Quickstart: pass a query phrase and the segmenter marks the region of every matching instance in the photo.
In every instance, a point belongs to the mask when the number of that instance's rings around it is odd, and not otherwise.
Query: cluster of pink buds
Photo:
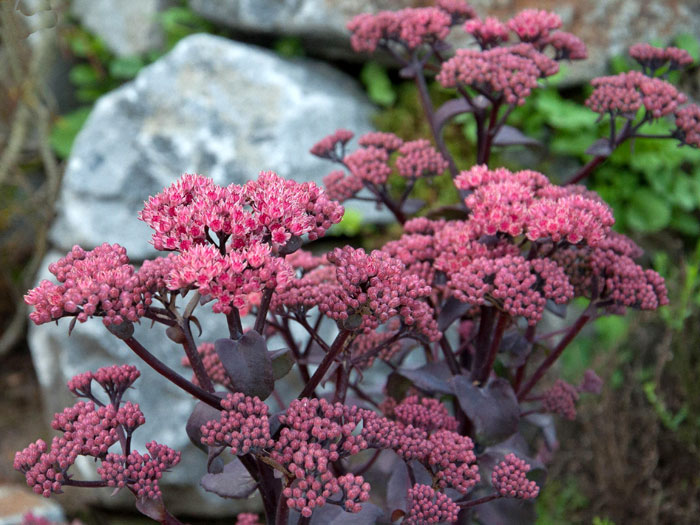
[[[534,499],[539,494],[539,488],[535,482],[527,479],[526,474],[530,471],[530,466],[523,460],[517,457],[513,454],[508,454],[494,469],[492,475],[492,482],[493,486],[501,496],[509,498],[528,499]]]
[[[576,403],[579,397],[577,389],[572,385],[560,379],[555,382],[555,384],[545,392],[542,401],[542,407],[545,412],[557,414],[570,420],[576,419]]]
[[[502,97],[506,103],[513,105],[522,105],[533,89],[537,87],[539,78],[554,75],[559,69],[558,63],[536,50],[531,45],[522,43],[511,47],[497,47],[482,51],[470,49],[458,49],[454,57],[444,62],[436,79],[443,87],[471,87],[480,93],[492,99]]]
[[[489,17],[483,20],[478,18],[468,20],[464,25],[464,31],[471,35],[475,38],[482,49],[489,49],[509,40],[509,35],[508,27],[495,17]]]
[[[351,33],[351,45],[355,51],[372,53],[379,47],[386,47],[392,44],[397,44],[408,50],[412,50],[424,44],[431,44],[445,39],[449,33],[451,25],[470,14],[467,9],[455,6],[455,2],[448,2],[446,11],[438,7],[416,8],[408,8],[397,11],[382,11],[374,15],[365,13],[356,16],[346,25]]]
[[[122,488],[126,486],[135,493],[136,497],[150,499],[159,499],[162,495],[159,485],[159,481],[165,472],[179,463],[181,456],[180,452],[175,451],[164,445],[152,441],[145,445],[149,453],[143,455],[136,451],[131,452],[127,457],[115,454],[110,454],[102,461],[101,465],[97,470],[102,479],[111,487]]]
[[[423,300],[431,294],[431,288],[424,281],[414,274],[407,274],[403,263],[383,252],[377,251],[367,254],[364,250],[346,247],[336,249],[328,255],[328,261],[336,266],[337,286],[333,287],[331,294],[320,298],[319,309],[326,315],[341,323],[347,328],[369,332],[396,316],[400,316],[403,324],[414,329],[431,340],[437,340],[440,336],[431,312],[431,307]]]
[[[270,432],[268,416],[268,406],[258,398],[247,396],[241,393],[229,394],[220,402],[223,408],[219,420],[212,420],[201,426],[202,443],[209,446],[229,446],[234,455],[243,455],[253,451],[257,451],[274,446]]]
[[[331,135],[325,137],[314,145],[310,150],[310,153],[321,158],[325,158],[336,161],[343,159],[345,155],[345,145],[353,138],[354,133],[348,130],[343,129],[339,129]]]
[[[420,398],[416,395],[411,395],[403,399],[394,409],[394,413],[397,420],[405,425],[411,425],[415,427],[424,429],[428,432],[439,429],[443,429],[453,431],[457,429],[457,420],[449,414],[446,408],[438,399],[428,398]]]
[[[668,295],[662,276],[650,269],[644,269],[632,260],[641,254],[641,250],[628,238],[612,231],[604,241],[594,248],[586,249],[582,247],[571,246],[557,250],[551,257],[564,269],[577,295],[597,299],[613,312],[620,313],[627,307],[649,310],[655,309],[668,303]]]
[[[586,105],[595,112],[602,114],[622,115],[632,119],[641,106],[654,118],[658,118],[672,114],[683,104],[687,101],[687,97],[668,82],[659,78],[650,77],[638,71],[631,71],[612,76],[599,77],[592,80],[594,91],[586,101]]]
[[[27,304],[34,307],[34,311],[30,313],[30,319],[37,325],[53,321],[65,316],[75,316],[81,323],[94,316],[101,316],[105,325],[118,325],[126,321],[136,322],[145,313],[144,292],[134,267],[130,264],[124,248],[118,245],[110,245],[106,243],[90,251],[86,251],[76,245],[64,258],[48,266],[60,284],[55,284],[47,280],[42,280],[38,286],[28,292],[24,299]]]
[[[700,106],[695,104],[691,104],[676,111],[675,116],[676,129],[673,135],[684,144],[698,148],[700,147]]]
[[[658,48],[646,43],[639,43],[629,47],[629,55],[641,65],[645,72],[652,74],[661,68],[668,64],[669,66],[669,71],[685,68],[693,63],[693,59],[687,51],[676,47]]]
[[[443,429],[437,431],[430,436],[430,451],[426,460],[427,464],[433,471],[437,483],[440,488],[452,487],[462,494],[467,494],[480,480],[479,468],[476,463],[476,456],[473,451],[474,446],[472,440],[467,436],[462,436],[453,431]]]
[[[257,514],[249,513],[241,513],[236,516],[236,525],[262,525],[262,523],[260,522]]]
[[[433,489],[429,485],[415,484],[408,492],[408,512],[403,522],[408,525],[419,525],[445,522],[450,523],[456,522],[459,511],[459,506],[450,498],[446,495]]]

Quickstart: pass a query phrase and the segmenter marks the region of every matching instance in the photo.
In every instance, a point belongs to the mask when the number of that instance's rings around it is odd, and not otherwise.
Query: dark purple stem
[[[104,487],[108,486],[107,482],[102,480],[83,481],[81,480],[66,479],[61,485],[68,486],[78,487],[85,488],[97,488]]]
[[[480,310],[481,311],[479,329],[475,343],[475,352],[473,364],[474,364],[473,370],[474,372],[482,369],[485,360],[488,354],[489,344],[493,327],[495,315],[496,311],[494,307],[486,306],[482,306]]]
[[[475,369],[472,374],[472,380],[475,380],[482,384],[487,380],[493,367],[505,329],[509,321],[509,316],[502,312],[498,312],[498,320],[487,356],[480,369]]]
[[[346,341],[352,332],[342,329],[333,342],[329,350],[326,354],[315,372],[298,397],[299,399],[307,397],[313,394],[316,388],[324,378],[331,365],[344,349]]]
[[[261,303],[259,307],[258,312],[254,326],[254,330],[262,335],[265,325],[266,319],[274,289],[272,288],[266,288],[262,296]]]
[[[189,319],[183,319],[179,326],[182,329],[185,339],[182,345],[191,366],[199,383],[203,389],[209,392],[214,392],[214,386],[205,368],[196,346],[191,330]]]
[[[454,375],[460,375],[461,372],[460,367],[455,357],[454,352],[449,342],[444,334],[441,338],[439,343],[445,357],[446,362],[450,371]]]
[[[591,314],[587,309],[577,320],[560,342],[544,361],[540,365],[533,375],[518,393],[518,400],[520,401],[524,399],[546,372],[559,357],[568,345],[580,331],[583,327],[591,318]]]
[[[169,367],[152,354],[133,337],[122,339],[142,360],[157,372],[180,388],[184,390],[196,398],[218,410],[222,409],[219,398],[190,382]]]
[[[427,83],[423,71],[423,66],[418,60],[414,58],[411,64],[414,68],[416,85],[419,92],[421,103],[435,142],[441,154],[448,162],[450,173],[453,179],[457,177],[458,171],[455,162],[446,145],[442,137],[441,130],[437,126],[435,118],[435,113],[428,89]]]
[[[465,508],[469,508],[501,498],[501,494],[497,493],[494,493],[489,495],[482,497],[478,499],[464,502],[458,502],[457,504],[460,508],[464,509]]]
[[[377,449],[370,459],[361,467],[356,471],[352,474],[356,475],[362,475],[370,469],[375,462],[376,462],[382,451],[382,449]]]
[[[231,339],[237,340],[241,338],[243,334],[243,330],[239,311],[236,307],[232,307],[231,312],[226,315],[227,323],[229,334]]]

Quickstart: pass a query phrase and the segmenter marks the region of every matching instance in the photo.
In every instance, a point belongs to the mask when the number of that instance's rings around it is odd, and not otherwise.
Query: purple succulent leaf
[[[452,378],[448,381],[462,409],[473,423],[476,441],[483,445],[499,442],[514,434],[517,430],[520,417],[520,408],[514,392],[510,384],[503,378],[493,378],[483,387],[476,386],[468,377],[461,375]]]
[[[219,419],[221,412],[207,404],[200,401],[195,406],[186,423],[186,432],[191,442],[197,447],[206,452],[207,448],[201,441],[201,426],[212,420]],[[213,394],[221,398],[225,397],[227,393],[217,392]]]
[[[256,396],[262,400],[266,399],[274,389],[274,375],[271,357],[264,338],[257,331],[251,330],[243,335],[240,339],[236,340],[226,338],[217,340],[214,346],[223,366],[232,383],[234,391],[243,393],[249,396]]]
[[[453,297],[449,297],[443,306],[438,316],[437,323],[438,321],[438,330],[443,332],[455,321],[467,312],[472,306],[471,304],[459,301],[459,300]]]
[[[436,128],[439,130],[450,120],[454,117],[461,114],[471,112],[474,110],[473,106],[463,98],[453,99],[446,102],[436,110],[434,119],[435,119]]]
[[[525,146],[542,146],[541,142],[531,137],[528,137],[519,130],[511,126],[505,125],[496,133],[492,143],[495,146],[527,145]]]
[[[200,484],[206,491],[211,492],[223,498],[238,499],[244,499],[250,496],[257,488],[257,483],[251,476],[238,458],[234,458],[233,460],[224,466],[222,472],[205,474],[202,478]]]
[[[271,358],[273,374],[275,381],[280,379],[287,375],[291,370],[295,362],[290,349],[286,348],[270,352],[270,358]]]

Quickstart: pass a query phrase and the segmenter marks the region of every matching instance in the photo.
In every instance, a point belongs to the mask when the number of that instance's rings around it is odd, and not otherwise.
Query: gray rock
[[[122,0],[115,2],[108,0],[72,0],[71,7],[71,14],[78,18],[85,27],[103,39],[109,49],[119,56],[131,56],[157,49],[162,46],[163,36],[162,29],[157,19],[157,14],[165,8],[168,4],[167,0]]]
[[[572,32],[584,40],[589,49],[590,60],[571,65],[569,81],[587,80],[604,72],[607,60],[626,51],[627,47],[636,42],[656,39],[667,41],[679,33],[686,32],[697,34],[700,26],[700,4],[695,0],[562,0],[541,3],[536,7],[552,9],[562,17],[565,31]],[[359,13],[424,5],[430,2],[420,0],[191,0],[190,6],[204,17],[219,24],[242,30],[298,36],[308,40],[324,43],[313,47],[314,53],[349,56],[349,36],[345,26],[350,19]],[[533,7],[531,0],[470,0],[471,4],[481,16],[496,16],[504,20],[523,9]],[[356,54],[358,60],[365,57]]]
[[[220,184],[241,183],[256,177],[261,170],[273,170],[283,176],[301,181],[318,181],[333,168],[329,163],[313,157],[308,151],[317,140],[341,127],[362,133],[370,130],[369,118],[373,108],[352,79],[326,65],[308,60],[287,61],[268,51],[214,36],[196,35],[184,39],[167,55],[142,71],[135,80],[101,98],[77,138],[68,164],[58,207],[59,215],[51,232],[51,240],[59,249],[68,250],[75,243],[89,248],[107,241],[124,245],[133,259],[142,260],[156,253],[148,243],[151,231],[136,217],[146,199],[174,181],[184,172],[206,174]],[[371,218],[378,217],[371,206],[364,206],[364,213]]]
[[[64,513],[60,505],[55,501],[47,499],[35,494],[26,486],[21,487],[9,485],[0,486],[0,525],[21,525],[26,514],[31,513],[36,517],[62,523],[65,519]]]

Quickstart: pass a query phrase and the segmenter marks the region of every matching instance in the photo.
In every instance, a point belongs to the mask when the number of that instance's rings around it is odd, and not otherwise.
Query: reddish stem
[[[464,502],[458,502],[457,505],[461,508],[469,508],[501,498],[501,494],[497,493],[491,494],[478,499]]]
[[[480,369],[475,369],[472,373],[472,379],[477,381],[482,384],[487,380],[489,376],[496,358],[505,329],[509,321],[509,317],[506,313],[498,312],[498,320],[491,343],[488,354]]]
[[[132,336],[122,340],[147,364],[157,372],[176,385],[198,399],[218,410],[222,409],[219,398],[190,382],[169,367],[152,354],[144,347]]]
[[[518,400],[522,401],[533,388],[546,372],[559,357],[568,345],[580,331],[587,322],[591,318],[591,314],[586,311],[580,316],[564,337],[546,359],[540,365],[533,375],[518,393]]]
[[[344,349],[346,341],[352,332],[343,329],[337,336],[315,372],[298,397],[299,399],[308,397],[314,393],[315,389],[323,379],[328,371],[331,365]]]

